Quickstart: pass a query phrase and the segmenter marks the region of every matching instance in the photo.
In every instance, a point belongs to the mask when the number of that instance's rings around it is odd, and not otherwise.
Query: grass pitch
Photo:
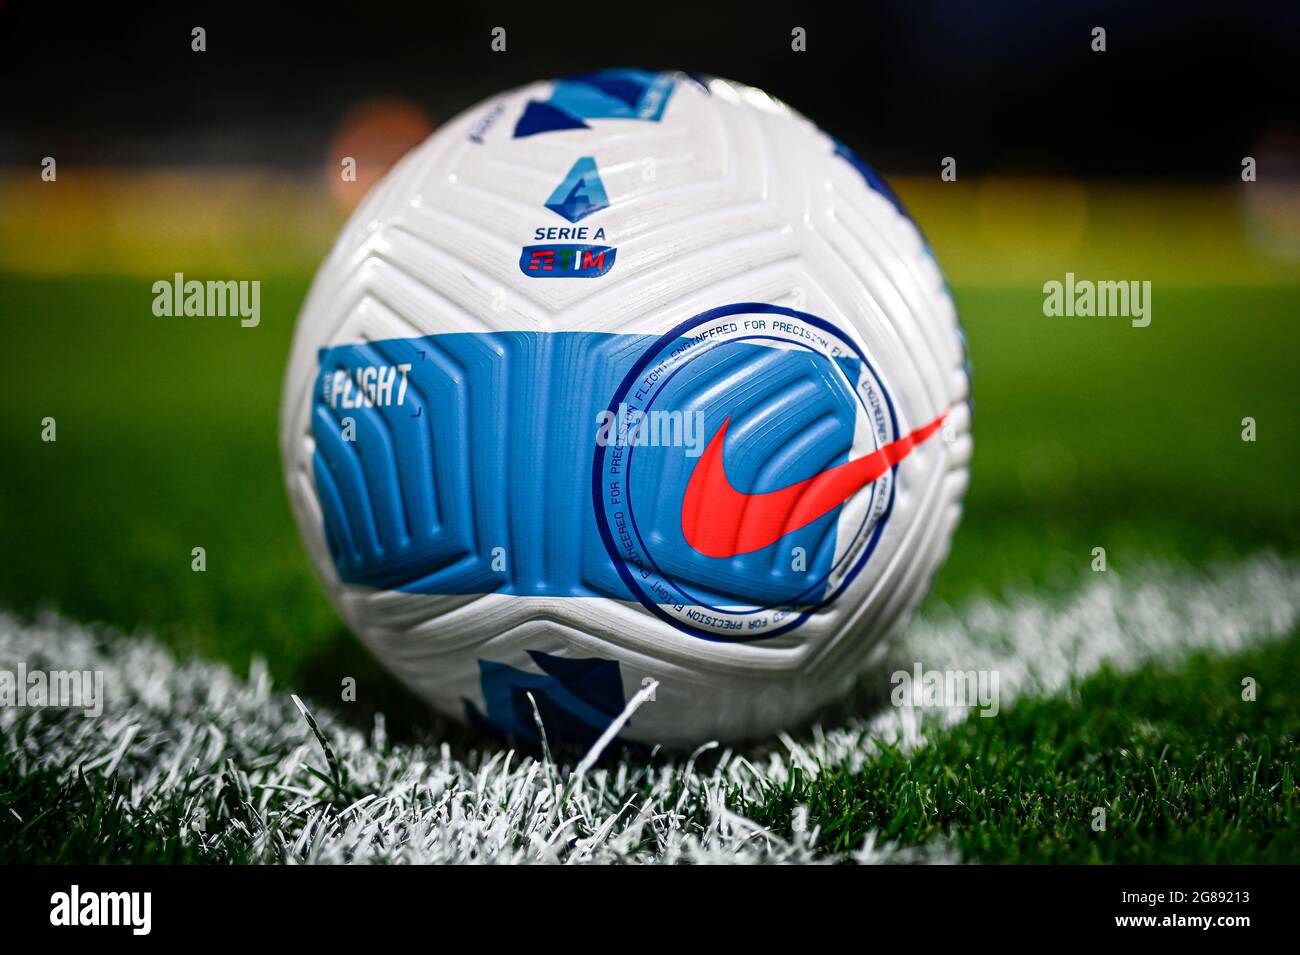
[[[569,767],[504,753],[426,715],[362,650],[327,604],[301,549],[282,490],[275,429],[283,364],[306,276],[263,281],[261,327],[241,330],[235,320],[154,318],[149,280],[123,277],[41,278],[0,275],[0,311],[6,319],[0,482],[0,608],[0,660],[94,661],[133,688],[102,721],[50,711],[0,711],[0,861],[515,860],[886,860],[1204,862],[1297,861],[1297,591],[1300,500],[1294,492],[1300,421],[1294,410],[1300,286],[1281,284],[1229,287],[1156,286],[1151,327],[1133,330],[1125,320],[1044,318],[1037,287],[957,287],[975,371],[975,456],[966,516],[932,596],[900,649],[904,659],[971,669],[986,651],[1009,673],[1027,673],[996,719],[909,716],[888,706],[878,684],[790,740],[696,759],[607,760],[576,780]],[[288,692],[305,698],[340,766],[335,773]],[[1069,620],[1094,628],[1068,637],[1092,655],[1033,656],[1034,644],[1060,651]],[[337,703],[341,677],[358,679],[359,703]],[[1111,594],[1110,616],[1079,609],[1097,594]],[[190,571],[193,547],[207,549],[207,573]],[[1092,573],[1093,548],[1106,548],[1107,574]],[[45,417],[56,419],[57,442],[40,441]],[[1257,681],[1258,699],[1242,702],[1242,678]],[[257,657],[266,660],[267,676],[242,679]],[[1256,420],[1257,441],[1242,441],[1244,417]],[[1106,809],[1106,831],[1092,829],[1096,808]],[[45,608],[62,615],[33,625]]]
[[[92,630],[51,617],[33,626],[0,617],[0,664],[103,670],[112,689],[104,715],[90,720],[71,710],[1,709],[0,787],[9,824],[0,831],[0,858],[57,861],[559,862],[930,861],[1130,862],[1287,861],[1297,858],[1300,794],[1295,785],[1300,704],[1293,686],[1268,683],[1253,704],[1240,699],[1243,674],[1269,681],[1300,664],[1300,562],[1267,558],[1197,574],[1160,566],[1145,566],[1141,584],[1102,577],[1071,598],[1045,602],[1038,594],[1002,606],[984,601],[922,617],[895,649],[897,665],[985,667],[1003,674],[1002,713],[991,719],[948,707],[882,708],[871,684],[824,728],[742,751],[703,747],[690,756],[606,754],[604,762],[577,766],[429,738],[394,744],[381,718],[365,733],[318,709],[310,720],[259,666],[245,679],[204,660],[181,663],[157,642]]]

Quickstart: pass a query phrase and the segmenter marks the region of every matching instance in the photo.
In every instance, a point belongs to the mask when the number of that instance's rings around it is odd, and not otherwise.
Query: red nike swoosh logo
[[[928,424],[866,456],[832,467],[803,481],[772,492],[751,495],[736,490],[727,477],[723,461],[723,449],[730,416],[723,423],[696,464],[688,482],[682,505],[682,529],[688,545],[707,557],[726,558],[762,549],[830,512],[903,459],[915,448],[938,430],[947,416],[947,411]]]

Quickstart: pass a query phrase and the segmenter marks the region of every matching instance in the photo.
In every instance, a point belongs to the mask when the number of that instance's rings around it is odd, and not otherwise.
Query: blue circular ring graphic
[[[685,370],[692,361],[713,349],[742,341],[765,340],[786,341],[775,336],[755,334],[729,340],[713,345],[707,345],[678,368],[674,370],[660,383],[656,397],[676,375]],[[666,584],[687,600],[693,601],[695,606],[718,612],[728,612],[701,601],[662,571],[648,548],[644,548],[646,558]],[[792,605],[796,604],[811,592],[829,581],[830,575],[845,561],[846,557],[831,567],[827,575],[812,583],[801,592],[791,597],[786,603]],[[735,616],[744,616],[766,612],[781,605],[771,606],[757,606],[748,611],[728,611]],[[626,467],[629,492],[631,487],[633,460],[636,444],[628,450]],[[641,534],[629,499],[628,508],[630,525],[644,547],[644,538]],[[855,540],[860,534],[869,517],[870,502],[867,515],[854,533]],[[792,342],[796,347],[803,348],[815,354],[820,354],[809,346],[799,342]],[[856,392],[856,388],[850,388],[856,401],[865,408],[865,402]],[[874,481],[871,487],[871,501],[874,501],[877,487]],[[643,409],[648,413],[656,398],[652,398]]]
[[[666,345],[681,337],[687,330],[712,320],[738,314],[776,314],[798,319],[834,335],[851,347],[879,385],[889,413],[892,433],[898,435],[897,415],[889,391],[868,358],[856,344],[833,325],[817,316],[782,306],[750,302],[720,306],[695,315],[662,335],[637,359],[616,390],[606,410],[617,419],[617,408],[642,372]],[[605,449],[596,443],[592,463],[592,499],[598,531],[613,565],[631,594],[651,613],[680,631],[714,642],[738,643],[749,642],[746,638],[727,637],[685,623],[665,611],[639,587],[617,547],[609,528],[601,488],[602,461]],[[808,619],[810,612],[831,602],[856,578],[874,551],[891,515],[896,493],[896,483],[891,483],[890,497],[885,510],[873,529],[871,537],[854,567],[848,572],[837,590],[786,625],[754,635],[751,639],[767,639],[792,631]],[[891,470],[897,472],[897,464]]]

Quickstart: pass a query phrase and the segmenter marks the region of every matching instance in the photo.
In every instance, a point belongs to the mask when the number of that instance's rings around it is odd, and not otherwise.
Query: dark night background
[[[352,103],[370,96],[395,95],[420,104],[437,123],[499,90],[540,78],[617,64],[695,70],[753,83],[789,102],[893,172],[931,172],[945,154],[959,157],[965,173],[1046,172],[1085,177],[1196,178],[1229,176],[1262,138],[1294,137],[1300,104],[1300,4],[1093,3],[1067,11],[1048,4],[921,2],[819,9],[803,4],[540,3],[530,6],[269,4],[180,12],[114,5],[104,10],[7,0],[0,4],[0,71],[5,109],[0,128],[0,164],[26,164],[53,150],[73,161],[109,163],[258,163],[294,166],[319,160],[323,142]],[[208,52],[191,53],[189,30],[199,24],[208,30]],[[790,29],[808,29],[808,53],[790,52]],[[507,28],[508,53],[490,52],[490,29]],[[1092,53],[1090,30],[1106,27],[1108,53]]]

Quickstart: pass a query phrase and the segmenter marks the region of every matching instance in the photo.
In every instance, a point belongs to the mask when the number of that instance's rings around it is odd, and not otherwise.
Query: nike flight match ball
[[[621,739],[676,747],[759,737],[796,726],[873,664],[926,591],[958,523],[971,453],[969,387],[964,341],[944,279],[922,235],[883,180],[848,148],[761,90],[706,76],[622,69],[541,82],[494,97],[451,121],[398,163],[358,207],[321,268],[298,320],[282,403],[281,441],[288,492],[307,550],[337,610],[395,676],[442,711],[503,739],[537,743],[539,717],[549,743],[590,744],[643,698],[616,730]]]

